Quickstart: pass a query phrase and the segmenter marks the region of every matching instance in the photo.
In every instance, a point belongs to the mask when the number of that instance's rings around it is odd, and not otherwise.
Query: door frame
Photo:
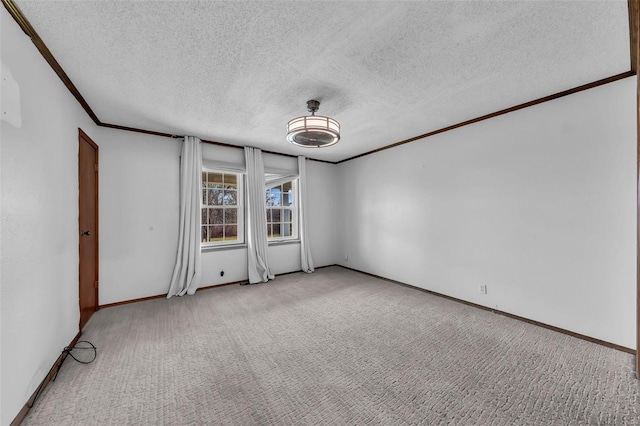
[[[82,314],[80,293],[81,291],[81,267],[82,257],[80,247],[80,234],[82,231],[80,221],[81,204],[80,193],[80,181],[81,177],[80,166],[80,144],[85,142],[92,146],[95,150],[95,187],[93,188],[95,208],[95,222],[96,226],[95,233],[96,242],[95,253],[95,277],[94,282],[99,283],[99,175],[98,171],[99,157],[99,146],[80,128],[78,128],[79,135],[78,138],[78,215],[78,252],[79,256],[78,267],[78,285],[79,291],[78,306],[80,314],[79,323],[79,330],[82,331]],[[99,286],[95,285],[95,291],[94,312],[99,310]]]
[[[636,147],[637,150],[636,167],[636,255],[636,356],[635,363],[637,379],[640,379],[640,75],[638,71],[640,67],[640,43],[639,39],[640,29],[640,0],[628,0],[630,47],[631,71],[636,74]]]

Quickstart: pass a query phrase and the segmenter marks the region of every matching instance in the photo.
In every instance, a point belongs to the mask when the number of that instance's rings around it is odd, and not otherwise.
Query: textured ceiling
[[[627,1],[485,1],[285,2],[263,1],[15,1],[102,122],[174,134],[188,134],[229,144],[257,146],[267,150],[337,161],[405,139],[630,70]],[[306,114],[306,100],[321,100],[319,114],[331,116],[342,124],[342,139],[336,146],[319,149],[294,147],[285,141],[286,123],[291,118]]]

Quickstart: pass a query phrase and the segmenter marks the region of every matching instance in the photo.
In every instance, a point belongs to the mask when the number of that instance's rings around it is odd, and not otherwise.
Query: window
[[[222,245],[244,242],[243,203],[243,187],[242,174],[213,171],[206,170],[202,174],[202,195],[201,244],[206,245]]]
[[[276,186],[266,189],[265,194],[267,222],[267,238],[271,240],[297,239],[297,180],[292,180]]]

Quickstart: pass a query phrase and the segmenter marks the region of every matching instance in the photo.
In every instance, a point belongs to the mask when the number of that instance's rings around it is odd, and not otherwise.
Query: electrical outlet
[[[348,255],[344,255],[344,260],[347,261],[348,261],[349,257]]]
[[[487,294],[487,285],[480,285],[479,288],[479,292],[482,294]]]

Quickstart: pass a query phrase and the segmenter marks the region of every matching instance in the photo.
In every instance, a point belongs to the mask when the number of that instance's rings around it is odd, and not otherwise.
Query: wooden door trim
[[[96,167],[95,172],[94,203],[95,201],[95,222],[96,226],[95,233],[96,240],[95,261],[95,282],[99,282],[99,177],[98,168]],[[96,166],[99,164],[99,146],[80,128],[78,128],[79,134],[78,143],[86,142],[95,149]],[[96,288],[95,295],[95,311],[99,310],[99,288]],[[81,277],[79,263],[78,272],[78,282],[80,288]],[[78,174],[79,184],[81,179],[80,172],[80,164],[78,164]],[[78,235],[81,235],[80,222],[78,219]],[[80,194],[78,191],[78,205],[80,210]],[[80,245],[78,242],[78,247],[79,259],[80,257]],[[78,161],[80,161],[80,153],[78,153]],[[81,319],[79,321],[79,328],[81,329],[80,323]]]
[[[636,149],[637,147],[636,168],[637,172],[636,179],[637,198],[636,207],[637,224],[636,235],[637,242],[636,249],[636,355],[636,377],[640,380],[640,77],[637,72],[640,61],[639,27],[640,23],[640,2],[637,0],[628,0],[629,22],[629,29],[631,70],[636,73],[636,118],[637,122],[636,137]]]

